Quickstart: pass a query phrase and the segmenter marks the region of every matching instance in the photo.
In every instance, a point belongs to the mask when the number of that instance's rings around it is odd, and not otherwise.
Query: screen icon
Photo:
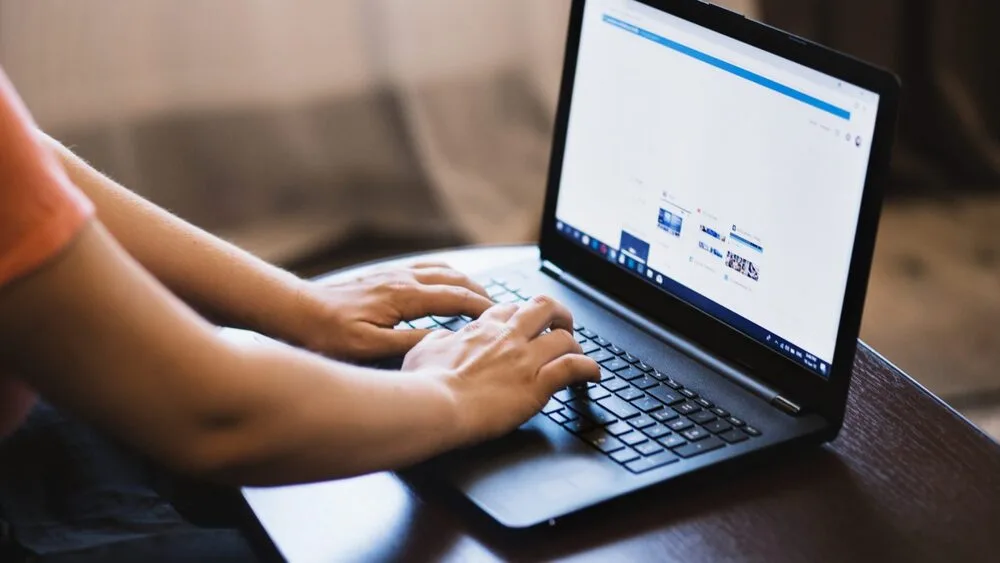
[[[583,235],[582,240],[585,245],[589,245],[590,243],[590,237],[586,235]]]
[[[823,364],[820,364],[820,368],[821,372],[825,375],[827,372],[827,366],[825,363],[821,363]]]
[[[609,252],[609,256],[612,261],[618,260],[617,259],[617,251],[613,249],[612,248]]]
[[[772,339],[771,335],[768,335],[766,339],[769,343]]]
[[[557,222],[556,226],[558,231],[560,231],[560,232],[564,230],[564,224],[561,222]]]
[[[663,284],[664,280],[663,276],[661,275],[657,275],[656,278],[656,282],[659,284]]]
[[[621,265],[625,265],[626,263],[626,258],[624,255],[620,255],[619,258],[619,262]]]
[[[654,277],[654,272],[651,270],[647,270],[647,276],[649,279],[653,279]]]
[[[862,146],[863,142],[861,136],[857,136],[855,140],[855,145],[860,148]]]

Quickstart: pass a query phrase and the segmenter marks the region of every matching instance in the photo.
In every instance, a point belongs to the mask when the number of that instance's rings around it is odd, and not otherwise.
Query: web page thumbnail
[[[672,212],[666,209],[661,208],[659,211],[658,227],[662,230],[676,237],[680,237],[684,221],[682,214]]]
[[[759,281],[760,277],[760,271],[757,265],[749,260],[731,251],[728,250],[725,261],[727,267],[741,274],[754,281]]]

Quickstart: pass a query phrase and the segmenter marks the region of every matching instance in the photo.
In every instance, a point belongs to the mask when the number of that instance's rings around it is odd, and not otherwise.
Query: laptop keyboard
[[[760,437],[761,432],[722,406],[683,385],[607,339],[583,326],[576,325],[573,332],[584,353],[601,365],[601,382],[558,391],[541,410],[543,414],[633,473],[641,474],[676,462]],[[516,285],[497,279],[491,279],[485,285],[490,296],[496,303],[513,303],[526,301],[531,298]],[[472,320],[465,317],[427,317],[401,324],[398,328],[459,330]]]

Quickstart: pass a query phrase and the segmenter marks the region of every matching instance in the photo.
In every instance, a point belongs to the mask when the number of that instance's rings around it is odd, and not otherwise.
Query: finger
[[[461,272],[445,267],[427,267],[413,270],[414,277],[419,282],[426,285],[447,285],[461,287],[468,289],[486,298],[490,298],[486,289]]]
[[[573,324],[572,315],[564,305],[547,296],[536,296],[526,303],[522,304],[519,310],[509,321],[516,332],[533,338],[548,328],[572,331]]]
[[[408,267],[411,269],[442,268],[451,268],[447,263],[440,261],[420,261],[413,263]]]
[[[550,396],[560,390],[572,386],[592,382],[600,382],[600,369],[597,363],[585,356],[572,354],[563,356],[543,366],[538,374],[538,381],[546,395]]]
[[[415,319],[431,315],[440,316],[453,316],[464,315],[475,318],[480,316],[493,305],[492,301],[468,289],[461,287],[442,285],[413,285],[393,295],[397,309],[403,319]]]
[[[507,323],[521,307],[517,304],[501,304],[492,307],[480,316],[481,321],[489,321],[501,323]]]
[[[576,341],[571,333],[564,330],[556,330],[549,333],[544,334],[533,340],[530,344],[532,353],[540,365],[545,365],[559,358],[568,354],[574,354],[578,355],[582,354],[582,350],[580,346]]]

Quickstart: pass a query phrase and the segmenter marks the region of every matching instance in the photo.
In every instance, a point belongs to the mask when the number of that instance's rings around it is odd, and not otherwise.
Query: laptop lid
[[[891,148],[899,87],[893,75],[810,42],[697,0],[574,0],[541,239],[542,258],[675,331],[801,403],[840,422],[845,406]]]

